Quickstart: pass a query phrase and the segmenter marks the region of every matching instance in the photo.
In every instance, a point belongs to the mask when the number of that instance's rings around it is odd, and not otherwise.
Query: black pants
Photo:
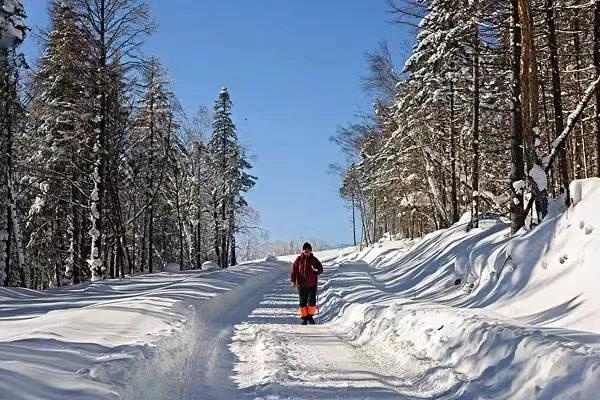
[[[316,298],[317,292],[317,288],[315,285],[314,287],[302,288],[303,287],[298,288],[299,296],[299,312],[300,316],[303,320],[310,319],[317,313]]]
[[[316,300],[317,288],[315,285],[314,287],[304,288],[298,288],[299,296],[299,306],[301,307],[312,306],[316,306]]]

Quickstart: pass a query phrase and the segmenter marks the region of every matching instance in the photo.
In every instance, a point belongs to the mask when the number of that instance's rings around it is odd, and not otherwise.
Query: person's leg
[[[308,288],[298,288],[299,296],[299,312],[300,316],[303,321],[303,324],[306,324],[308,320],[307,315],[308,317],[308,308],[309,292]]]
[[[316,298],[317,290],[317,286],[313,287],[309,288],[308,293],[308,297],[307,301],[308,307],[307,306],[308,317],[308,321],[311,325],[315,323],[313,317],[317,312]]]

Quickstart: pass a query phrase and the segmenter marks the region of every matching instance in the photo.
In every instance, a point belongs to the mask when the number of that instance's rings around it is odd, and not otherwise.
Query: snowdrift
[[[355,268],[354,262],[358,261],[371,265],[370,274],[380,290],[413,300],[432,301],[450,306],[488,309],[521,322],[539,326],[600,333],[600,236],[600,178],[575,181],[571,184],[572,205],[566,210],[547,217],[539,226],[511,237],[509,226],[496,220],[482,221],[479,228],[466,231],[466,223],[458,223],[450,228],[431,233],[416,243],[404,240],[380,243],[348,257],[340,258],[339,263],[347,262]]]
[[[216,270],[220,269],[219,265],[216,263],[212,261],[207,261],[203,263],[201,268],[203,271]]]
[[[514,317],[531,324],[572,329],[600,333],[600,270],[598,262],[600,258],[600,178],[575,181],[571,183],[572,204],[564,213],[548,218],[532,230],[512,239],[508,238],[505,231],[486,238],[476,244],[468,254],[469,263],[463,269],[467,270],[468,280],[473,284],[474,290],[466,304],[473,306],[488,306],[505,315]]]
[[[214,362],[208,355],[221,356],[215,353],[213,338],[219,334],[208,331],[208,319],[212,318],[225,324],[231,322],[224,316],[258,287],[266,284],[278,274],[273,274],[273,265],[250,264],[210,272],[186,271],[175,274],[167,272],[146,275],[120,280],[108,280],[40,292],[32,290],[0,287],[0,398],[10,400],[53,399],[101,400],[108,399],[185,399],[185,391],[196,385],[206,384],[196,375],[192,382],[185,374],[197,342],[206,343],[210,350],[207,355],[198,355],[204,363]],[[280,263],[278,268],[286,272],[288,264]]]

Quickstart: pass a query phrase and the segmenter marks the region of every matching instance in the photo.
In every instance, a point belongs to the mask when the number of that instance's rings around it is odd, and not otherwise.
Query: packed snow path
[[[417,363],[414,367],[407,364],[402,377],[394,375],[394,366],[381,359],[379,355],[375,355],[354,346],[344,338],[339,326],[328,324],[301,326],[297,314],[297,297],[287,277],[278,281],[274,289],[265,295],[259,307],[250,314],[248,321],[237,326],[231,349],[240,360],[235,367],[235,380],[240,388],[249,390],[252,394],[251,398],[258,396],[268,399],[290,398],[297,399],[409,399],[405,396],[399,396],[398,389],[421,375]],[[405,375],[412,369],[412,374]]]
[[[299,325],[297,292],[289,283],[289,262],[271,263],[269,273],[244,285],[196,306],[195,313],[197,317],[183,342],[175,351],[166,351],[142,369],[123,394],[125,399],[202,399],[279,398],[309,399],[318,398],[339,399],[366,398],[400,398],[394,387],[400,384],[397,378],[389,375],[389,365],[383,365],[364,352],[351,346],[328,324],[309,326]],[[246,337],[252,330],[261,330],[268,335],[269,346]],[[282,356],[280,364],[264,365],[264,361]],[[271,368],[275,368],[281,375],[273,376]],[[324,274],[324,280],[334,272],[330,270]]]
[[[374,354],[354,346],[343,337],[343,330],[339,325],[325,324],[301,326],[297,314],[298,301],[296,291],[289,283],[289,263],[271,263],[269,273],[211,299],[196,305],[195,314],[197,319],[176,348],[161,352],[152,362],[142,368],[122,394],[125,399],[237,399],[245,398],[344,399],[408,399],[412,397],[399,396],[399,388],[413,386],[425,371],[409,357],[401,370],[402,376],[394,375],[399,369],[380,355]],[[323,278],[324,282],[335,273],[330,264],[324,263],[327,270]]]

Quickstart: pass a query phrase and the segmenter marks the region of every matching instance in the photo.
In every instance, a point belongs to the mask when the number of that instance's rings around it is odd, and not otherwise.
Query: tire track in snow
[[[235,325],[247,319],[251,311],[256,308],[268,289],[272,289],[272,283],[288,274],[288,264],[281,262],[259,264],[270,265],[257,275],[249,275],[245,282],[210,299],[182,304],[188,311],[192,317],[188,322],[188,328],[161,344],[155,355],[143,365],[122,394],[122,399],[131,400],[175,399],[180,400],[218,400],[243,398],[244,394],[237,389],[230,377],[234,360],[228,348]]]

